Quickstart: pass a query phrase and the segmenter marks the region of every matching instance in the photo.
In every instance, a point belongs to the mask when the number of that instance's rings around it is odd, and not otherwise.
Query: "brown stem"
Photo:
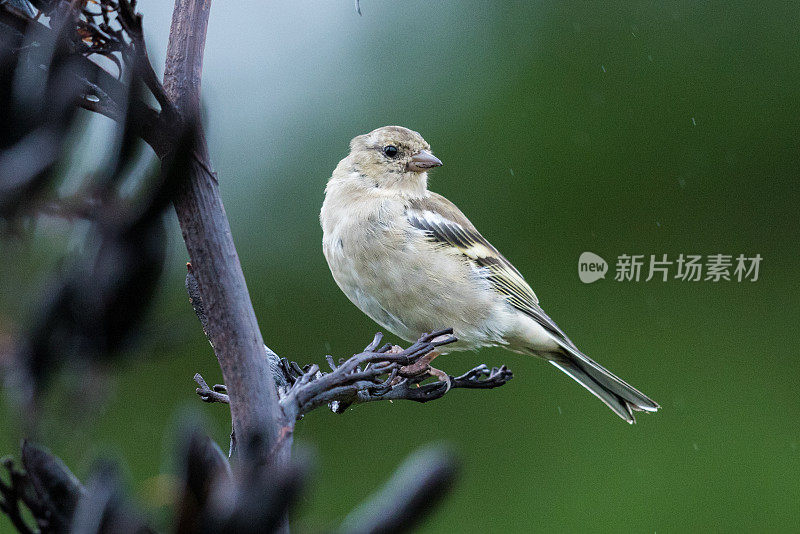
[[[212,172],[204,135],[199,130],[189,181],[173,201],[208,317],[208,331],[226,383],[229,397],[233,429],[238,443],[248,443],[257,438],[260,444],[260,457],[265,461],[275,445],[281,443],[274,460],[287,462],[291,446],[291,439],[281,439],[282,418],[276,389],[264,351],[263,342],[215,178]],[[185,124],[197,123],[203,54],[211,0],[176,0],[170,33],[164,80],[165,90]]]

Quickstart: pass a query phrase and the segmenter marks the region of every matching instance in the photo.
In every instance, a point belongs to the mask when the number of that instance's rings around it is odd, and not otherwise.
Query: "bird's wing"
[[[532,318],[559,340],[569,345],[575,346],[548,315],[543,311],[535,294],[519,272],[497,249],[486,240],[456,206],[444,197],[435,193],[431,193],[426,197],[410,201],[406,213],[407,220],[414,227],[424,232],[429,240],[442,246],[449,247],[461,253],[490,284],[495,291],[503,296],[511,306]]]
[[[633,411],[655,411],[659,408],[658,404],[608,371],[581,352],[539,305],[537,298],[516,268],[485,239],[455,205],[439,195],[432,193],[428,197],[410,202],[405,214],[411,226],[423,231],[430,241],[459,253],[473,265],[474,269],[487,279],[495,291],[504,296],[510,305],[530,317],[545,329],[564,350],[566,358],[553,358],[551,362],[602,400],[619,415],[630,423],[634,422]]]

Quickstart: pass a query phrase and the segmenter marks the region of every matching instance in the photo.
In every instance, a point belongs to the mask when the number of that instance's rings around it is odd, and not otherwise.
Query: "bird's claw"
[[[446,387],[444,393],[446,393],[451,389],[452,385],[452,380],[449,374],[443,371],[429,366],[428,374],[437,378],[441,382],[445,383]]]

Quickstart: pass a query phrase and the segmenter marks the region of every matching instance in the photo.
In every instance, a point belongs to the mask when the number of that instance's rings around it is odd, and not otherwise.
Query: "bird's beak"
[[[415,154],[414,154],[406,166],[410,171],[419,172],[424,172],[431,168],[437,167],[443,165],[443,163],[429,151],[423,150]]]

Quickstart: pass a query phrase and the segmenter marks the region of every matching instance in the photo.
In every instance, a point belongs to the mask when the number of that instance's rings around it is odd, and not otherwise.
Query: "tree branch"
[[[322,372],[315,363],[302,368],[294,362],[279,358],[267,346],[263,347],[279,394],[284,426],[291,425],[313,409],[326,405],[335,413],[343,413],[350,405],[383,400],[410,400],[422,403],[440,398],[453,389],[488,389],[502,386],[514,377],[506,366],[491,369],[483,363],[460,376],[448,376],[447,382],[424,383],[430,376],[425,366],[410,375],[406,369],[411,368],[436,348],[456,341],[451,328],[424,335],[407,349],[398,351],[389,344],[381,346],[382,334],[378,332],[364,351],[336,364],[331,356],[326,356],[331,372]],[[214,343],[209,333],[209,320],[191,264],[186,279],[186,286],[190,301],[210,341]],[[197,373],[194,378],[198,385],[196,392],[205,403],[230,403],[226,386],[217,384],[210,388],[201,375]]]
[[[207,147],[203,133],[199,131],[188,182],[175,199],[174,204],[208,317],[208,333],[227,384],[233,428],[239,442],[249,442],[253,436],[262,435],[261,455],[264,459],[279,441],[281,433],[281,413],[276,389],[264,351],[262,339],[216,181],[211,173]],[[170,33],[164,80],[165,91],[184,122],[194,121],[198,115],[202,62],[211,0],[176,0]],[[292,439],[281,439],[282,446],[277,452],[282,459],[288,459]]]
[[[430,377],[424,372],[408,377],[401,376],[401,368],[413,365],[437,347],[455,341],[455,337],[449,336],[451,329],[424,335],[408,348],[396,353],[388,352],[390,346],[386,345],[377,349],[371,346],[336,366],[331,356],[327,356],[332,372],[323,373],[315,363],[301,369],[296,363],[285,361],[275,376],[276,380],[287,382],[292,386],[279,388],[280,401],[285,418],[298,420],[314,409],[326,405],[335,413],[343,413],[350,405],[385,400],[409,400],[422,403],[440,398],[453,389],[489,389],[502,386],[514,377],[506,366],[491,369],[483,363],[460,376],[448,376],[449,382],[422,383]],[[194,378],[198,385],[196,392],[205,403],[230,403],[225,385],[217,384],[210,388],[201,375],[197,373]],[[380,340],[383,334],[377,333],[375,339]]]

